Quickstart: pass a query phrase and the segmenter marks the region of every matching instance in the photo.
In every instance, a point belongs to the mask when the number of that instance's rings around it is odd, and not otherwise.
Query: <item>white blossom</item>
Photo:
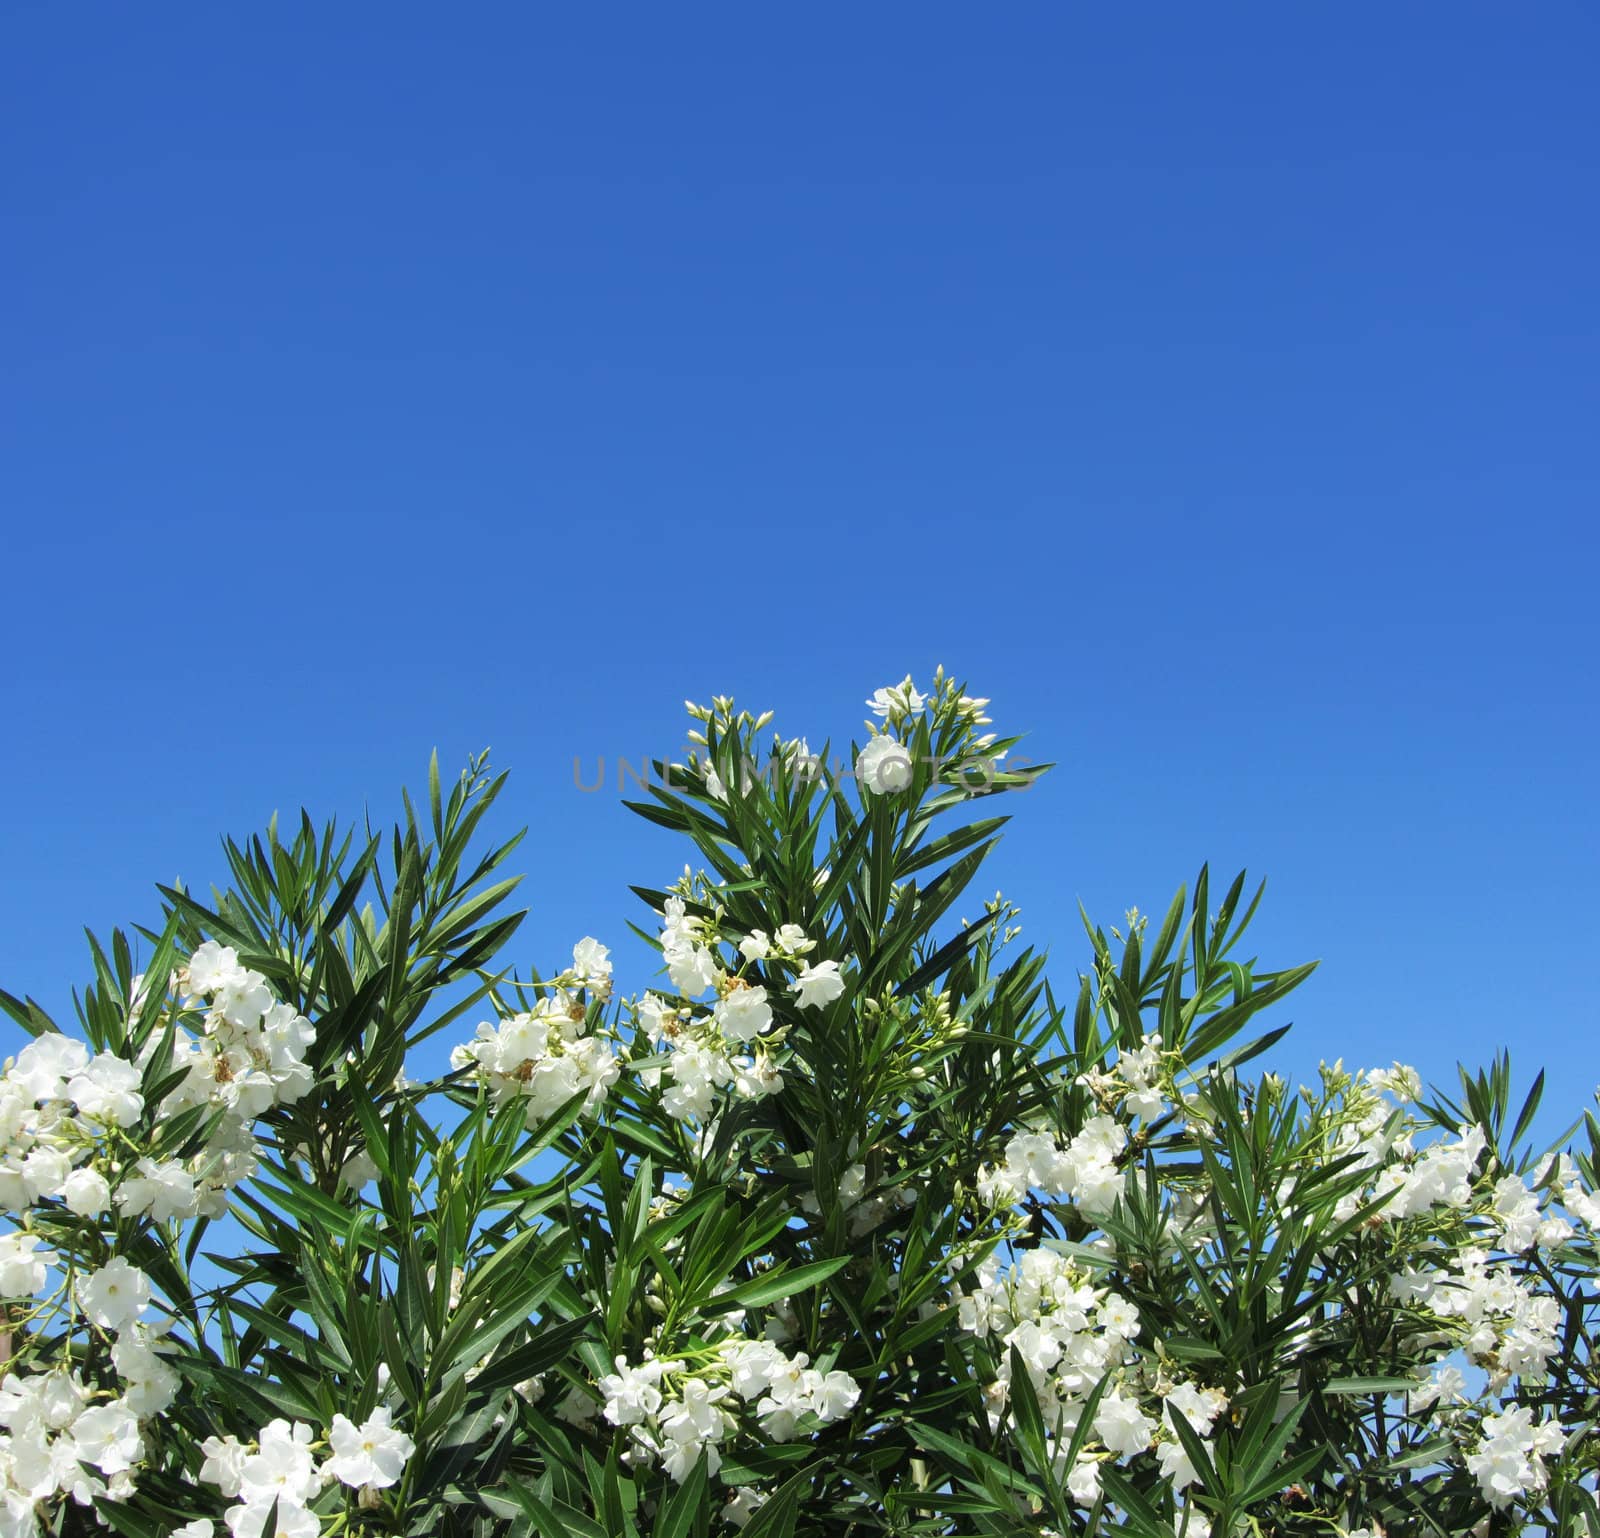
[[[96,1055],[84,1070],[74,1076],[66,1085],[66,1093],[83,1116],[124,1128],[132,1126],[139,1120],[144,1108],[144,1100],[140,1089],[142,1076],[135,1065],[111,1053],[103,1052]]]
[[[927,698],[916,689],[909,675],[898,685],[879,687],[866,702],[876,716],[897,719],[907,714],[919,712],[924,708]]]
[[[322,1472],[350,1486],[384,1488],[394,1485],[403,1474],[406,1463],[415,1451],[415,1445],[410,1437],[390,1424],[390,1410],[380,1406],[359,1427],[342,1415],[335,1415],[329,1434],[331,1453],[322,1466]]]
[[[37,1236],[29,1233],[9,1232],[0,1235],[0,1294],[9,1297],[24,1297],[43,1289],[48,1268],[55,1265],[60,1257]]]
[[[858,753],[855,768],[856,779],[863,789],[875,795],[893,794],[905,789],[913,782],[914,762],[909,748],[894,737],[886,734],[872,736]]]
[[[148,1276],[119,1255],[79,1282],[79,1299],[84,1311],[94,1324],[105,1330],[119,1332],[129,1327],[151,1304],[151,1289]]]
[[[794,989],[798,1005],[803,1008],[824,1007],[842,995],[845,985],[839,970],[839,961],[828,960],[815,963],[804,968],[797,977]]]

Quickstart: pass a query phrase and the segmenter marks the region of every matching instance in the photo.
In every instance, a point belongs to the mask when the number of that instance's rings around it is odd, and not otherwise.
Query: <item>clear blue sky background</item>
[[[682,743],[681,699],[728,691],[814,741],[856,729],[870,688],[945,662],[1061,769],[1025,798],[994,873],[1068,973],[1085,956],[1074,909],[1158,908],[1203,861],[1271,876],[1257,947],[1265,963],[1324,958],[1276,1061],[1302,1074],[1324,1053],[1364,1063],[1404,1057],[1437,1078],[1508,1043],[1577,1109],[1598,1080],[1595,720],[1600,173],[1594,13],[1548,6],[875,6],[777,13],[767,6],[95,8],[8,4],[0,14],[4,181],[0,500],[5,510],[0,803],[0,984],[61,1007],[86,970],[80,930],[154,918],[153,881],[219,875],[218,835],[255,830],[274,809],[387,816],[436,745],[448,765],[487,743],[513,772],[504,824],[531,823],[523,962],[549,961],[587,931],[618,944],[628,984],[645,980],[626,884],[670,877],[685,851],[573,777]]]

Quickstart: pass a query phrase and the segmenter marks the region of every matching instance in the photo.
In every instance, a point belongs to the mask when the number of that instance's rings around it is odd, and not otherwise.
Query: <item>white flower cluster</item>
[[[493,1104],[498,1108],[515,1099],[524,1108],[527,1127],[534,1129],[577,1095],[584,1094],[584,1114],[596,1114],[622,1069],[611,1039],[586,1029],[588,1010],[584,995],[604,1001],[611,994],[612,972],[608,949],[588,936],[574,946],[572,967],[544,986],[546,991],[533,1008],[493,1023],[481,1023],[473,1040],[451,1051],[453,1069],[473,1068],[488,1086]]]
[[[809,939],[798,923],[780,923],[777,933],[770,935],[764,930],[753,930],[739,942],[739,954],[748,962],[788,962],[798,968],[794,986],[795,1003],[803,1010],[822,1010],[845,992],[845,981],[838,971],[838,962],[805,962],[805,957],[816,949],[816,941]],[[667,920],[672,923],[670,911]]]
[[[410,1436],[391,1424],[391,1411],[381,1406],[358,1426],[341,1414],[334,1417],[326,1444],[316,1443],[311,1425],[278,1418],[262,1429],[253,1445],[228,1437],[210,1437],[201,1445],[206,1457],[198,1478],[217,1487],[224,1497],[237,1501],[224,1515],[232,1538],[261,1538],[276,1509],[276,1538],[317,1538],[321,1524],[309,1504],[333,1480],[365,1492],[396,1485],[416,1448]],[[183,1538],[210,1538],[213,1524],[204,1520],[187,1525]],[[327,1450],[319,1464],[315,1452],[324,1444]]]
[[[1334,1216],[1343,1221],[1371,1202],[1382,1200],[1381,1217],[1391,1224],[1427,1219],[1436,1227],[1470,1219],[1488,1229],[1502,1250],[1515,1255],[1562,1246],[1575,1235],[1575,1221],[1589,1225],[1600,1215],[1600,1201],[1585,1191],[1569,1158],[1564,1155],[1554,1167],[1547,1163],[1530,1185],[1512,1171],[1493,1175],[1487,1135],[1481,1127],[1470,1126],[1417,1152],[1414,1138],[1427,1124],[1402,1110],[1421,1093],[1417,1071],[1398,1063],[1391,1069],[1350,1075],[1338,1064],[1323,1067],[1324,1084],[1332,1093],[1319,1112],[1328,1161],[1348,1158],[1374,1175],[1369,1182],[1341,1199]],[[1291,1180],[1279,1194],[1280,1204],[1292,1199],[1294,1186]],[[1558,1195],[1567,1216],[1549,1209]]]
[[[1583,1189],[1578,1171],[1569,1155],[1561,1154],[1553,1172],[1556,1185],[1560,1188],[1562,1204],[1571,1217],[1600,1236],[1600,1196]]]
[[[159,1105],[164,1119],[195,1105],[223,1111],[205,1148],[188,1161],[143,1153],[135,1131],[148,1112],[142,1082],[162,1035],[153,1032],[135,1063],[59,1034],[44,1034],[22,1050],[0,1078],[0,1206],[22,1217],[23,1227],[0,1236],[0,1295],[36,1298],[35,1318],[65,1308],[69,1290],[51,1279],[67,1270],[76,1323],[108,1335],[115,1388],[86,1385],[67,1359],[43,1373],[12,1370],[0,1390],[0,1538],[31,1538],[41,1522],[41,1504],[60,1494],[90,1505],[102,1496],[127,1499],[145,1446],[140,1423],[165,1412],[177,1395],[180,1379],[163,1358],[166,1321],[154,1319],[150,1278],[122,1255],[77,1273],[28,1226],[30,1212],[46,1203],[97,1226],[110,1217],[179,1221],[225,1212],[228,1191],[257,1167],[250,1123],[270,1107],[300,1098],[312,1084],[304,1053],[316,1037],[308,1021],[275,998],[262,975],[241,965],[235,950],[206,941],[168,982],[182,1010],[204,1010],[200,1037],[174,1024],[170,1068],[183,1076]],[[150,996],[142,978],[135,981],[130,1012],[141,1012]]]
[[[303,1054],[316,1038],[311,1023],[274,997],[261,974],[240,965],[235,950],[206,941],[172,983],[191,1005],[205,1004],[203,1033],[198,1040],[181,1026],[174,1029],[171,1068],[186,1075],[161,1101],[160,1110],[168,1117],[200,1104],[225,1111],[204,1150],[191,1160],[160,1159],[108,1149],[144,1117],[143,1074],[160,1042],[153,1033],[135,1063],[110,1052],[91,1053],[83,1042],[58,1034],[44,1034],[21,1051],[0,1080],[0,1207],[17,1214],[42,1201],[59,1201],[77,1217],[96,1218],[111,1212],[163,1221],[223,1215],[228,1191],[257,1168],[251,1122],[270,1107],[303,1097],[312,1082]],[[142,1002],[141,979],[135,985],[136,1003]]]
[[[1489,1372],[1488,1390],[1498,1394],[1512,1377],[1531,1379],[1545,1372],[1551,1359],[1559,1352],[1560,1302],[1518,1278],[1507,1263],[1493,1264],[1487,1250],[1471,1249],[1450,1256],[1447,1264],[1437,1269],[1411,1264],[1390,1278],[1390,1293],[1397,1299],[1426,1306],[1439,1321],[1449,1327],[1444,1340],[1464,1350],[1470,1362]]]
[[[139,1068],[108,1051],[92,1055],[83,1042],[54,1033],[40,1036],[21,1051],[0,1080],[0,1208],[22,1214],[40,1201],[59,1200],[78,1216],[99,1217],[111,1208],[111,1187],[101,1167],[109,1164],[101,1142],[111,1129],[126,1129],[137,1123],[145,1112]]]
[[[712,948],[704,943],[705,927],[702,920],[688,914],[684,900],[674,895],[665,901],[660,941],[664,962],[674,989],[688,998],[697,998],[714,986],[720,971],[717,957]]]
[[[1381,1222],[1413,1237],[1387,1286],[1392,1299],[1420,1315],[1407,1344],[1416,1351],[1441,1353],[1426,1379],[1408,1395],[1412,1413],[1435,1415],[1463,1448],[1465,1466],[1477,1479],[1485,1498],[1500,1508],[1544,1490],[1548,1480],[1543,1460],[1562,1447],[1565,1435],[1554,1421],[1535,1425],[1528,1406],[1496,1402],[1515,1382],[1536,1392],[1560,1351],[1564,1303],[1546,1289],[1524,1258],[1538,1250],[1559,1250],[1600,1214],[1600,1202],[1585,1189],[1567,1156],[1540,1169],[1532,1184],[1498,1165],[1482,1127],[1470,1126],[1417,1152],[1414,1139],[1426,1124],[1404,1111],[1421,1093],[1417,1071],[1397,1063],[1391,1068],[1347,1076],[1339,1063],[1322,1070],[1329,1101],[1321,1113],[1332,1125],[1326,1146],[1331,1159],[1354,1154],[1371,1179],[1336,1205],[1335,1217],[1343,1220],[1378,1198]],[[1452,1359],[1456,1354],[1478,1373],[1474,1384]]]
[[[189,1105],[208,1103],[227,1109],[243,1122],[253,1121],[274,1106],[295,1103],[311,1090],[313,1077],[304,1055],[317,1038],[310,1022],[290,1005],[277,1000],[263,975],[241,965],[236,949],[207,940],[193,954],[177,981],[182,993],[205,1005],[203,1035],[197,1040],[180,1030],[174,1043],[173,1068],[188,1068],[188,1077],[163,1105],[174,1114]]]
[[[620,1356],[615,1359],[616,1371],[598,1382],[607,1421],[629,1429],[639,1457],[660,1464],[674,1480],[682,1482],[704,1452],[710,1474],[722,1466],[720,1444],[739,1429],[738,1402],[751,1405],[763,1434],[772,1441],[791,1441],[804,1429],[806,1416],[823,1425],[847,1415],[859,1398],[859,1387],[848,1373],[837,1369],[824,1372],[810,1366],[805,1352],[789,1356],[772,1340],[729,1337],[694,1361],[646,1356],[636,1367]]]
[[[869,724],[871,734],[857,755],[854,771],[856,781],[862,790],[873,795],[889,795],[905,790],[914,778],[915,764],[909,747],[886,728],[899,726],[923,710],[927,700],[907,675],[900,685],[880,687],[867,702],[875,715],[885,720],[888,726],[882,730]]]
[[[780,1093],[784,1080],[774,1054],[787,1032],[777,1024],[767,985],[749,981],[742,973],[755,964],[791,966],[798,972],[792,989],[797,1008],[823,1007],[842,995],[846,986],[837,961],[804,962],[816,943],[796,924],[781,925],[773,935],[758,929],[739,940],[740,962],[735,970],[725,968],[704,920],[689,914],[682,896],[665,900],[660,942],[668,973],[678,999],[647,992],[635,1007],[637,1021],[657,1052],[666,1052],[666,1062],[641,1068],[640,1080],[653,1089],[666,1080],[663,1108],[676,1119],[706,1122],[713,1116],[719,1090],[748,1100]],[[709,1013],[697,1015],[694,1001],[709,990],[717,994]]]
[[[1415,1068],[1395,1061],[1390,1069],[1369,1069],[1364,1075],[1366,1082],[1379,1093],[1389,1094],[1402,1105],[1414,1103],[1420,1096],[1422,1091],[1421,1076]]]
[[[1530,1408],[1518,1404],[1500,1413],[1485,1417],[1480,1441],[1465,1457],[1466,1469],[1475,1477],[1485,1498],[1496,1508],[1507,1508],[1516,1498],[1545,1489],[1548,1480],[1544,1460],[1560,1451],[1567,1440],[1560,1427],[1550,1420],[1535,1425]]]
[[[888,729],[900,727],[924,709],[929,698],[916,689],[909,673],[899,685],[880,687],[866,703],[875,715],[887,723],[883,730],[868,722],[871,735],[858,753],[854,769],[855,778],[862,790],[875,796],[891,795],[907,789],[914,779],[915,763],[910,748]],[[942,675],[935,681],[935,695],[939,694],[943,682]]]
[[[1470,1127],[1458,1139],[1434,1144],[1409,1166],[1397,1162],[1384,1170],[1373,1192],[1380,1196],[1392,1190],[1396,1193],[1383,1210],[1386,1217],[1396,1221],[1424,1214],[1437,1207],[1464,1208],[1472,1203],[1476,1168],[1488,1142],[1482,1128]]]
[[[1349,1158],[1353,1168],[1381,1172],[1398,1160],[1414,1158],[1412,1125],[1396,1114],[1396,1107],[1381,1097],[1396,1075],[1412,1075],[1415,1071],[1396,1065],[1395,1070],[1372,1070],[1368,1075],[1344,1078],[1341,1064],[1325,1072],[1328,1082],[1345,1086],[1336,1117],[1330,1122],[1325,1111],[1322,1116],[1325,1155],[1329,1162]],[[1344,1196],[1335,1208],[1334,1217],[1343,1222],[1373,1199],[1371,1187],[1363,1187]],[[1277,1195],[1280,1206],[1287,1208],[1293,1200],[1294,1183],[1291,1179]],[[1409,1094],[1409,1085],[1402,1079],[1402,1088]]]
[[[147,1213],[157,1221],[224,1215],[228,1191],[252,1175],[258,1167],[252,1123],[272,1108],[301,1100],[313,1086],[312,1072],[304,1057],[317,1038],[313,1025],[290,1005],[276,999],[264,975],[241,964],[235,948],[208,941],[199,946],[172,982],[185,1007],[204,1010],[198,1037],[180,1025],[174,1031],[171,1068],[187,1075],[162,1101],[162,1113],[172,1116],[199,1105],[223,1112],[204,1151],[191,1164],[140,1159],[136,1178],[125,1178],[116,1198],[122,1211]],[[151,1035],[138,1059],[141,1070],[159,1047],[160,1032]]]
[[[1079,1076],[1077,1083],[1091,1090],[1102,1105],[1116,1108],[1125,1116],[1151,1121],[1159,1117],[1168,1106],[1163,1092],[1164,1060],[1161,1034],[1153,1033],[1144,1037],[1139,1046],[1120,1053],[1109,1073],[1091,1072]]]
[[[970,755],[961,767],[981,769],[988,777],[1005,753],[988,751],[995,740],[993,733],[972,738],[972,728],[989,723],[983,711],[990,701],[959,694],[958,686],[940,668],[936,671],[930,693],[924,696],[908,674],[898,685],[879,687],[865,703],[884,724],[882,728],[868,721],[869,737],[857,754],[853,774],[859,787],[870,796],[889,796],[908,789],[914,781],[916,765],[910,745],[895,734],[930,705],[937,720],[958,723],[964,730],[965,751]]]
[[[1110,1289],[1096,1286],[1088,1272],[1051,1249],[1028,1249],[1004,1272],[993,1257],[980,1267],[972,1291],[954,1290],[958,1320],[972,1334],[994,1337],[1002,1349],[997,1380],[986,1393],[992,1431],[1004,1422],[1011,1381],[1010,1348],[1014,1347],[1026,1369],[1051,1438],[1059,1473],[1075,1502],[1090,1506],[1101,1492],[1100,1467],[1107,1458],[1125,1462],[1154,1447],[1164,1476],[1179,1494],[1199,1477],[1173,1428],[1172,1415],[1181,1413],[1200,1438],[1209,1436],[1228,1399],[1221,1391],[1195,1383],[1153,1378],[1133,1344],[1139,1329],[1139,1312],[1133,1304]],[[1067,1467],[1066,1450],[1083,1417],[1087,1401],[1104,1379],[1108,1384],[1095,1409],[1090,1435],[1075,1461]]]
[[[0,1386],[0,1534],[5,1538],[31,1538],[38,1530],[38,1504],[60,1494],[88,1507],[103,1495],[125,1500],[133,1491],[132,1471],[145,1454],[140,1422],[165,1412],[177,1394],[179,1377],[161,1358],[163,1329],[147,1320],[153,1298],[148,1277],[122,1257],[78,1278],[75,1301],[88,1323],[114,1337],[110,1357],[119,1382],[116,1391],[95,1389],[65,1363],[40,1373],[8,1372]],[[0,1236],[0,1275],[9,1296],[41,1291],[59,1258],[32,1234]]]
[[[1006,1207],[1018,1202],[1027,1190],[1036,1189],[1074,1201],[1087,1215],[1110,1213],[1123,1189],[1123,1176],[1116,1163],[1128,1144],[1128,1132],[1113,1116],[1102,1114],[1089,1118],[1081,1131],[1064,1145],[1042,1131],[1018,1133],[1008,1142],[1001,1166],[984,1166],[977,1178],[979,1198],[992,1207]]]
[[[125,1499],[133,1492],[132,1472],[145,1453],[137,1412],[122,1399],[98,1395],[71,1370],[61,1369],[26,1376],[8,1372],[0,1386],[0,1483],[0,1533],[7,1538],[31,1538],[39,1532],[37,1504],[62,1493],[87,1508],[103,1496]]]
[[[990,701],[963,695],[942,668],[936,671],[929,694],[918,689],[909,674],[898,684],[878,688],[866,703],[880,723],[868,721],[869,737],[846,772],[867,796],[890,796],[910,788],[915,778],[916,765],[911,746],[900,734],[930,706],[938,724],[960,727],[967,768],[978,768],[988,776],[1006,753],[991,751],[995,735],[972,736],[974,729],[990,723],[983,711]],[[745,756],[735,763],[733,786],[712,762],[710,753],[691,752],[691,762],[703,781],[706,796],[722,806],[730,805],[730,791],[746,797],[762,773],[753,759]],[[709,708],[685,701],[689,714],[702,724],[716,722],[725,732],[748,728],[758,731],[772,719],[771,711],[754,718],[746,712],[734,715],[731,698],[715,696]],[[780,736],[774,739],[773,755],[791,775],[808,781],[819,776],[822,762],[803,737],[787,741]],[[707,749],[708,737],[697,728],[689,733],[690,742]]]
[[[1420,1108],[1420,1076],[1404,1065],[1351,1075],[1339,1064],[1323,1065],[1323,1094],[1301,1091],[1310,1109],[1302,1144],[1307,1169],[1338,1160],[1363,1173],[1362,1183],[1334,1206],[1334,1221],[1347,1221],[1375,1202],[1378,1212],[1363,1229],[1395,1249],[1389,1296],[1410,1318],[1404,1348],[1433,1369],[1409,1396],[1410,1413],[1435,1416],[1461,1449],[1460,1459],[1495,1505],[1539,1497],[1550,1479],[1544,1463],[1566,1434],[1553,1418],[1536,1425],[1524,1401],[1540,1394],[1561,1357],[1566,1301],[1548,1282],[1550,1265],[1570,1265],[1572,1241],[1600,1221],[1600,1203],[1569,1156],[1553,1159],[1528,1178],[1504,1167],[1483,1128],[1471,1125],[1417,1148],[1434,1123]],[[1059,1472],[1077,1497],[1092,1499],[1103,1459],[1153,1451],[1164,1477],[1180,1495],[1198,1477],[1174,1428],[1178,1413],[1204,1438],[1227,1402],[1221,1388],[1170,1382],[1166,1367],[1133,1351],[1101,1357],[1095,1326],[1108,1306],[1085,1277],[1055,1255],[1024,1252],[1007,1279],[989,1262],[973,1293],[959,1299],[963,1325],[1001,1340],[1000,1380],[989,1389],[991,1418],[998,1429],[1008,1394],[1010,1346],[1021,1353],[1046,1414],[1070,1429],[1097,1366],[1108,1376],[1080,1465]],[[1149,1120],[1182,1102],[1193,1136],[1213,1137],[1211,1095],[1232,1086],[1209,1082],[1186,1104],[1164,1065],[1161,1037],[1151,1035],[1120,1055],[1110,1071],[1080,1076],[1100,1109],[1066,1142],[1032,1129],[1013,1135],[999,1164],[979,1170],[977,1195],[1002,1213],[1031,1190],[1072,1199],[1089,1218],[1109,1212],[1121,1192],[1132,1117]],[[1178,1179],[1166,1191],[1173,1241],[1193,1250],[1212,1230],[1205,1187]],[[1284,1096],[1283,1083],[1269,1076],[1246,1115],[1259,1114]],[[1300,1177],[1291,1174],[1274,1193],[1279,1215],[1292,1212]]]
[[[718,1090],[727,1090],[746,1100],[780,1093],[784,1078],[770,1053],[770,1042],[758,1042],[753,1052],[742,1050],[742,1044],[755,1039],[740,1032],[765,1029],[773,1017],[763,988],[738,984],[707,1018],[694,1019],[691,1011],[680,1008],[654,994],[647,993],[637,1006],[638,1021],[658,1051],[667,1051],[665,1065],[641,1068],[640,1080],[653,1089],[660,1086],[664,1073],[669,1083],[662,1096],[663,1109],[676,1119],[706,1122],[713,1116]]]

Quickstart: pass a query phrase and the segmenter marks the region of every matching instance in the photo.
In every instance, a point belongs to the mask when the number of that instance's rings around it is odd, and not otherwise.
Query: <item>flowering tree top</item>
[[[1145,1538],[1599,1533],[1595,1282],[1600,1124],[1589,1114],[1553,1149],[1528,1146],[1543,1079],[1519,1100],[1504,1059],[1441,1093],[1400,1064],[1348,1073],[1337,1061],[1311,1086],[1240,1073],[1283,1033],[1270,1014],[1311,968],[1262,969],[1239,948],[1261,894],[1199,878],[1153,925],[1136,911],[1109,932],[1088,923],[1086,963],[1064,976],[1022,940],[1016,907],[998,896],[955,918],[1007,818],[990,808],[1044,773],[988,728],[987,704],[943,674],[875,689],[861,740],[835,759],[721,699],[695,707],[688,762],[658,765],[638,812],[683,839],[693,858],[675,882],[640,887],[657,973],[621,991],[608,945],[586,936],[553,974],[518,969],[508,845],[480,848],[480,822],[505,785],[480,757],[377,838],[300,825],[225,846],[233,882],[207,900],[171,887],[160,926],[98,944],[71,1032],[28,998],[0,1002],[30,1038],[0,1076],[0,1289],[7,1318],[0,1397],[0,1538],[111,1530],[131,1538],[372,1534],[518,1538],[1129,1533]],[[416,1080],[418,1046],[446,1032],[448,1070]]]

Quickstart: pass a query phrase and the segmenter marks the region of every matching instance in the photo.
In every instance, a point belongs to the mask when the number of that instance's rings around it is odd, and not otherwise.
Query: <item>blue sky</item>
[[[573,775],[682,743],[681,700],[727,691],[815,741],[859,729],[867,692],[944,662],[1061,768],[1025,798],[993,872],[1067,974],[1084,959],[1075,904],[1110,922],[1132,903],[1157,910],[1202,861],[1271,878],[1256,947],[1265,964],[1324,958],[1275,1061],[1302,1075],[1323,1055],[1414,1062],[1433,1078],[1509,1043],[1525,1069],[1547,1063],[1574,1112],[1599,1081],[1594,691],[1600,225],[1594,16],[1576,6],[1081,8],[551,8],[93,11],[12,4],[0,19],[6,166],[0,502],[5,508],[0,984],[61,1007],[85,971],[81,931],[154,918],[153,882],[218,876],[218,835],[253,831],[275,810],[388,816],[435,746],[448,766],[487,744],[512,772],[504,825],[530,823],[522,961],[546,963],[587,932],[617,944],[629,983],[645,980],[627,884],[670,877],[685,851]]]

